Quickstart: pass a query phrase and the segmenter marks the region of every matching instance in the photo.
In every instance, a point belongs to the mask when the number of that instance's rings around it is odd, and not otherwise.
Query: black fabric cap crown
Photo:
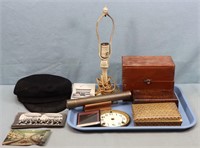
[[[16,94],[18,98],[19,101],[24,104],[24,105],[29,111],[34,112],[58,112],[63,110],[66,109],[66,99],[70,99],[72,91],[72,85],[71,81],[65,78],[58,76],[47,74],[35,74],[37,75],[33,75],[20,79],[16,84],[14,90],[14,94]]]

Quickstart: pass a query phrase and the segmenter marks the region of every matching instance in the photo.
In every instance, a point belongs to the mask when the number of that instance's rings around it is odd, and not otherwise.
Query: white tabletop
[[[55,148],[55,147],[83,148],[137,148],[156,147],[161,148],[159,147],[180,148],[200,148],[200,127],[198,123],[200,116],[200,84],[179,84],[178,87],[180,88],[187,99],[189,104],[197,119],[197,123],[196,126],[188,130],[180,132],[119,132],[121,133],[115,132],[106,132],[100,133],[96,132],[92,133],[86,133],[77,131],[71,128],[66,124],[64,128],[51,128],[52,133],[49,139],[44,147]],[[13,93],[14,85],[0,85],[0,142],[2,143],[8,133],[16,115],[19,112],[27,112],[26,108],[19,102],[16,97]],[[0,145],[2,147],[10,148],[14,146],[4,146]],[[33,147],[39,147],[37,146],[30,146]],[[67,110],[63,111],[67,113]]]

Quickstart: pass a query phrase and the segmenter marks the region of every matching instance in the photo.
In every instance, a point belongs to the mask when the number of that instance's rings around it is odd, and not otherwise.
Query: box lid
[[[157,66],[175,66],[175,65],[171,57],[172,56],[122,56],[122,66],[152,66],[150,67]]]
[[[134,104],[132,105],[134,121],[137,122],[164,122],[169,121],[167,122],[174,121],[182,121],[182,118],[175,103],[167,102],[169,103],[158,103],[140,104]]]

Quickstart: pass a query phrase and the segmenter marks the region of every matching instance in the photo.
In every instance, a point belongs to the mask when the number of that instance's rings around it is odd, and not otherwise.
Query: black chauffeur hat
[[[66,100],[71,98],[70,97],[72,92],[72,85],[71,81],[65,78],[58,76],[47,74],[38,74],[34,75],[31,75],[23,78],[19,80],[18,81],[15,86],[14,90],[14,94],[16,94],[18,98],[19,101],[24,104],[24,105],[29,111],[34,112],[59,112],[65,109],[66,109]]]

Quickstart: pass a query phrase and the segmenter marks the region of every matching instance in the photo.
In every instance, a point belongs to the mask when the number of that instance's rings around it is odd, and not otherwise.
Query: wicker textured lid
[[[182,119],[177,107],[175,103],[168,102],[170,103],[156,103],[138,104],[133,104],[133,113],[134,121],[137,122],[137,121],[142,122],[167,122],[182,121]]]

